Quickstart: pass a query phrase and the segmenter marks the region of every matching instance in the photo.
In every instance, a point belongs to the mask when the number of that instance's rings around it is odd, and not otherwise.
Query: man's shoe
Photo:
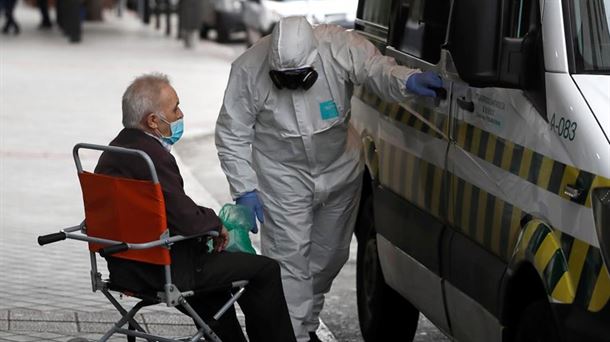
[[[309,336],[310,338],[309,342],[321,342],[321,341],[318,337],[316,333],[317,332],[309,332]]]

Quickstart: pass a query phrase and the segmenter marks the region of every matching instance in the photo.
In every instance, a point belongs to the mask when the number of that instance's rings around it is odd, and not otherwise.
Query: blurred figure
[[[2,0],[1,4],[4,10],[5,18],[5,23],[2,29],[2,34],[8,34],[11,30],[16,35],[20,33],[20,28],[17,22],[15,21],[13,13],[17,0]]]
[[[200,0],[180,0],[178,12],[179,14],[179,37],[184,40],[185,47],[190,48],[192,47],[194,37],[201,27],[203,20],[203,2]]]
[[[36,3],[41,15],[41,22],[38,27],[39,29],[43,29],[44,30],[52,28],[52,23],[49,14],[49,7],[48,0],[36,0]]]

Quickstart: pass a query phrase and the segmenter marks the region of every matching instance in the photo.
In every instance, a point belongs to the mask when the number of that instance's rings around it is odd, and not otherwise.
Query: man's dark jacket
[[[193,235],[213,230],[219,230],[221,222],[213,210],[196,205],[185,193],[183,187],[183,181],[175,159],[163,146],[157,139],[137,129],[123,129],[109,145],[141,150],[145,152],[151,159],[155,167],[165,200],[167,223],[171,235]],[[165,282],[163,266],[152,265],[124,259],[111,257],[107,259],[111,282],[121,287],[137,291],[147,292],[161,290]],[[182,291],[194,288],[196,272],[200,272],[197,265],[202,265],[201,259],[207,252],[206,239],[192,239],[172,245],[171,249],[172,267],[172,281]],[[151,180],[150,171],[142,158],[123,154],[104,152],[101,156],[95,169],[96,173],[133,179],[146,180]]]

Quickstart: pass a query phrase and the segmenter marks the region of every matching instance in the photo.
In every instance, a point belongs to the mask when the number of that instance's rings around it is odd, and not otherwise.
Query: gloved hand
[[[241,196],[235,200],[236,204],[241,205],[248,207],[251,211],[251,223],[252,225],[250,231],[255,234],[259,231],[256,222],[257,217],[259,222],[264,223],[263,207],[261,202],[256,191],[255,190],[246,193]]]
[[[437,95],[435,88],[442,88],[443,83],[440,77],[437,73],[429,71],[418,73],[412,75],[407,79],[406,83],[406,87],[409,92],[422,96],[436,97]]]

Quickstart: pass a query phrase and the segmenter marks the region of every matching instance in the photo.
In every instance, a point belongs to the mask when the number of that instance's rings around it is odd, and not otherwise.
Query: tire
[[[228,27],[228,23],[222,12],[216,11],[216,18],[215,22],[217,35],[215,40],[219,43],[226,43],[230,41],[230,28]]]
[[[414,306],[386,284],[382,272],[378,257],[376,235],[374,224],[372,197],[368,197],[361,208],[356,225],[357,232],[361,235],[358,241],[357,266],[357,299],[360,328],[365,342],[395,341],[412,341],[416,332],[419,318],[419,312]]]
[[[542,299],[534,302],[527,307],[522,313],[517,327],[514,342],[549,342],[562,341],[558,332],[558,329],[552,314],[550,306],[546,299]]]

